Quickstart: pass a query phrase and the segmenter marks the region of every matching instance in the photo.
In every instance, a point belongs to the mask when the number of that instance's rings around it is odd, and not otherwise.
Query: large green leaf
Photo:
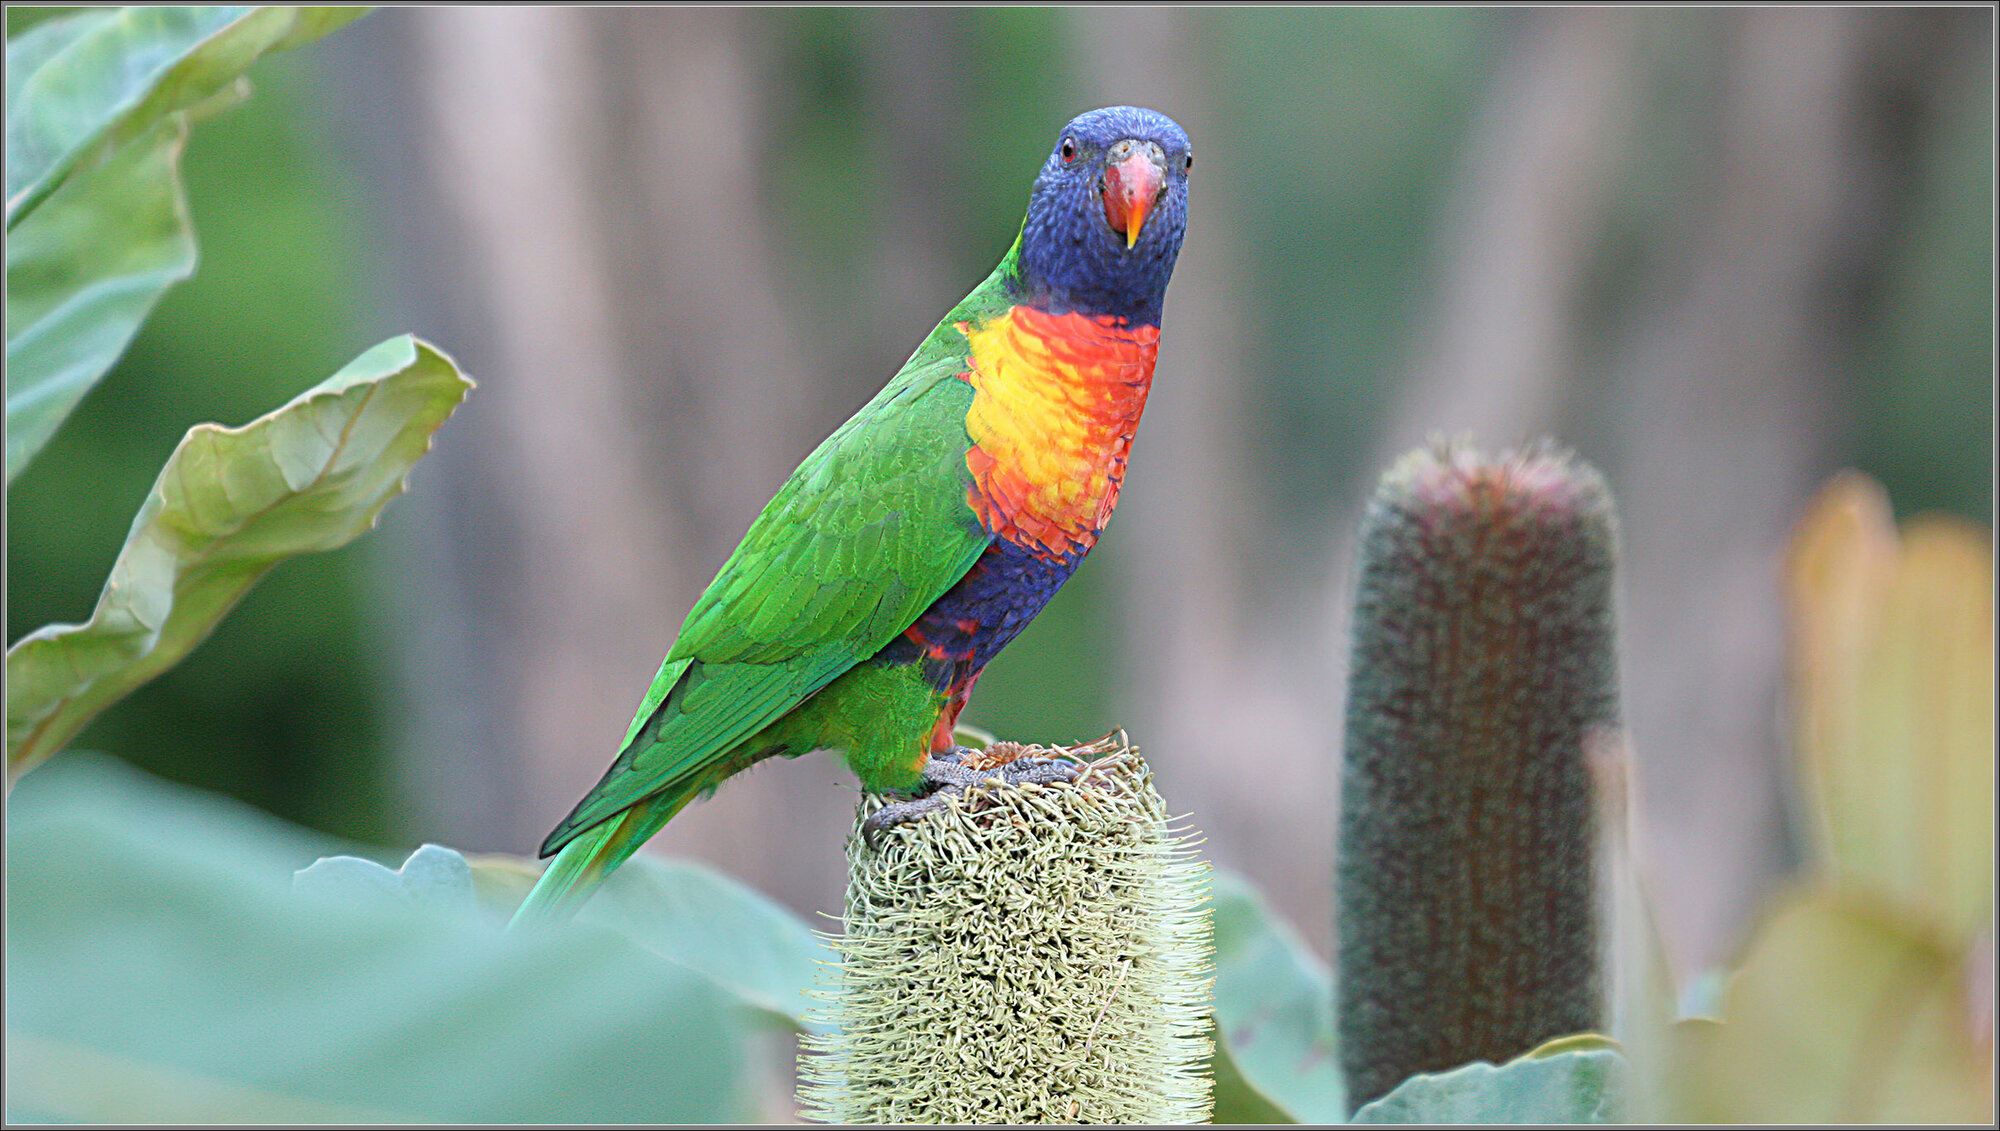
[[[638,947],[618,932],[585,924],[532,935],[504,931],[503,920],[421,900],[351,900],[293,891],[293,871],[340,846],[237,804],[151,779],[108,759],[71,754],[23,784],[10,801],[7,833],[6,1072],[9,1121],[287,1124],[297,1122],[672,1123],[760,1121],[750,1060],[769,1024],[714,982]]]
[[[92,616],[85,624],[46,626],[19,640],[7,653],[7,733],[9,782],[65,745],[100,710],[175,663],[201,641],[264,573],[291,555],[340,547],[371,527],[440,426],[473,386],[443,353],[406,335],[374,347],[333,376],[274,412],[237,429],[204,424],[191,429],[169,460],[137,516]]]
[[[1213,1088],[1212,1122],[1219,1125],[1273,1125],[1299,1122],[1273,1103],[1247,1081],[1232,1057],[1226,1044],[1217,1041],[1212,1054],[1210,1065]]]
[[[186,137],[185,120],[176,116],[99,164],[72,177],[7,236],[7,407],[6,480],[10,482],[124,351],[167,287],[194,272],[196,249],[177,168]]]
[[[228,89],[261,55],[306,43],[362,16],[366,8],[257,6],[140,6],[89,10],[41,23],[8,43],[5,188],[7,225],[10,230],[70,173],[151,130],[165,116],[194,108]]]
[[[578,922],[615,927],[638,945],[700,973],[796,1029],[811,1028],[805,1016],[819,963],[838,960],[802,920],[758,891],[696,863],[639,855],[620,868],[578,916]]]
[[[1354,1113],[1351,1123],[1475,1124],[1479,1123],[1572,1124],[1623,1122],[1628,1069],[1621,1055],[1607,1048],[1585,1047],[1571,1051],[1531,1053],[1500,1066],[1478,1061],[1443,1073],[1416,1075]]]
[[[7,482],[41,449],[78,402],[118,359],[165,289],[192,273],[197,256],[177,167],[190,117],[243,97],[242,73],[260,56],[319,36],[361,15],[364,9],[253,7],[135,7],[92,9],[41,23],[8,43],[6,83],[7,303]]]
[[[1217,1041],[1230,1060],[1230,1069],[1264,1101],[1300,1123],[1338,1123],[1345,1117],[1345,1094],[1335,1042],[1330,971],[1288,924],[1277,918],[1248,883],[1234,874],[1217,872],[1213,886],[1216,980],[1214,995]],[[1224,1098],[1218,1095],[1218,1120],[1222,1119]]]
[[[615,929],[639,946],[698,973],[792,1029],[808,1028],[805,1014],[817,964],[838,959],[801,920],[761,893],[698,863],[641,855],[622,865],[581,911],[578,922]],[[507,923],[540,869],[523,858],[492,855],[469,858],[442,846],[424,845],[394,871],[372,861],[346,855],[321,859],[298,875],[299,885],[351,900],[417,901],[455,912],[482,905],[495,922]]]

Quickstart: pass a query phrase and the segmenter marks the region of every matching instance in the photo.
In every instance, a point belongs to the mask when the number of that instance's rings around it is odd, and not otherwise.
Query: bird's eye
[[[1191,152],[1185,157],[1184,172],[1191,172],[1194,162]]]
[[[1066,164],[1073,163],[1078,155],[1077,146],[1073,138],[1065,137],[1060,145],[1060,154],[1062,161]]]

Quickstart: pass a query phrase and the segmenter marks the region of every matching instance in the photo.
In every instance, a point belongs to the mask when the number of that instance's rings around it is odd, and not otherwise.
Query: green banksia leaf
[[[1565,453],[1542,447],[1488,461],[1467,450],[1440,446],[1408,454],[1386,475],[1364,518],[1355,595],[1337,872],[1337,1023],[1350,1103],[1357,1107],[1383,1095],[1408,1076],[1481,1060],[1502,1064],[1546,1039],[1603,1026],[1595,868],[1595,800],[1586,749],[1618,724],[1611,588],[1616,519],[1602,478]]]
[[[841,960],[819,992],[828,1036],[806,1038],[800,1073],[803,1114],[834,1123],[1191,1123],[1208,1119],[1211,1090],[1203,1071],[1212,980],[1207,867],[1172,829],[1146,764],[1131,746],[1110,740],[1064,754],[1100,754],[1073,783],[973,788],[965,800],[893,829],[876,852],[852,837],[845,935],[830,940]],[[884,801],[869,796],[858,813],[865,821]]]
[[[1629,1071],[1623,1058],[1605,1037],[1579,1036],[1567,1051],[1534,1051],[1501,1066],[1476,1061],[1439,1074],[1422,1074],[1409,1078],[1385,1096],[1355,1112],[1350,1124],[1470,1124],[1494,1122],[1556,1124],[1624,1123]]]

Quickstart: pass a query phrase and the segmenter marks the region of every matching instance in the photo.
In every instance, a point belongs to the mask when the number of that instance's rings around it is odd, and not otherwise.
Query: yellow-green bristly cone
[[[1170,822],[1147,765],[1130,744],[1108,741],[1068,753],[1099,754],[1073,783],[975,788],[963,800],[888,832],[877,851],[853,836],[844,935],[829,939],[841,960],[823,973],[818,1012],[832,1032],[804,1040],[800,1097],[803,1115],[833,1123],[1188,1123],[1208,1120],[1212,1086],[1206,1072],[1212,965],[1208,867]],[[862,821],[884,803],[871,795],[857,814]]]

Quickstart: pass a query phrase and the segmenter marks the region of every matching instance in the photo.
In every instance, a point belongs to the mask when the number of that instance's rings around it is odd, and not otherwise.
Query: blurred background
[[[103,716],[78,742],[400,857],[418,842],[527,854],[607,766],[686,609],[789,469],[883,383],[948,307],[982,279],[1016,234],[1032,176],[1067,118],[1099,104],[1147,104],[1181,121],[1198,151],[1188,239],[1170,291],[1156,382],[1112,532],[1053,607],[990,669],[965,720],[1017,740],[1069,743],[1127,727],[1214,861],[1253,881],[1327,955],[1350,536],[1375,477],[1401,452],[1442,432],[1497,450],[1548,433],[1605,471],[1621,504],[1623,686],[1640,776],[1642,845],[1672,956],[1684,975],[1723,960],[1798,852],[1789,819],[1780,561],[1795,516],[1829,473],[1855,466],[1883,480],[1901,514],[1938,509],[1990,522],[1993,474],[1993,15],[1989,9],[606,9],[386,8],[314,45],[258,64],[252,101],[197,126],[185,162],[203,262],[8,495],[8,636],[87,616],[131,517],[180,434],[195,421],[247,422],[397,332],[429,338],[481,382],[370,538],[274,572],[190,659]],[[650,849],[704,859],[811,917],[839,910],[855,785],[831,757],[763,764],[675,820]]]

